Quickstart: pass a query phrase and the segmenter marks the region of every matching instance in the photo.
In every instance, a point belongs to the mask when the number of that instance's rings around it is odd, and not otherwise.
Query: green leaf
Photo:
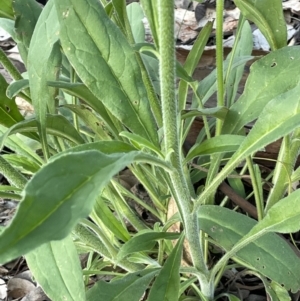
[[[102,281],[97,282],[91,289],[87,291],[87,301],[97,301],[101,300],[110,301],[137,301],[141,300],[143,294],[147,288],[153,278],[157,273],[157,269],[146,269],[139,272],[128,274],[122,278],[117,280],[112,281],[109,283]]]
[[[289,233],[299,231],[300,227],[300,209],[298,205],[300,194],[300,190],[296,190],[286,197],[282,199],[270,208],[267,212],[265,216],[250,232],[247,236],[256,235],[262,235],[265,233],[270,232]]]
[[[32,36],[28,56],[28,72],[32,101],[35,111],[43,152],[47,160],[49,156],[48,146],[46,132],[46,116],[48,109],[53,114],[54,99],[57,91],[53,88],[49,88],[46,81],[55,80],[60,68],[60,46],[58,43],[59,24],[57,18],[57,14],[52,0],[50,1],[43,10],[37,22]]]
[[[83,100],[94,110],[99,114],[110,130],[117,137],[121,127],[117,119],[112,120],[106,109],[100,100],[92,94],[89,90],[84,84],[80,83],[72,83],[61,81],[58,82],[50,81],[49,80],[48,85],[53,87],[60,88],[64,91],[70,94]]]
[[[226,90],[227,106],[230,107],[234,103],[236,99],[236,95],[239,88],[239,84],[244,74],[245,67],[245,63],[232,70],[227,70],[226,78],[228,76],[226,83]],[[249,22],[245,21],[243,27],[239,28],[242,25],[240,20],[237,31],[241,30],[240,37],[239,41],[236,47],[234,54],[235,57],[251,55],[253,47],[253,41],[252,30]],[[228,57],[230,60],[233,53],[231,52]]]
[[[137,154],[136,152],[106,155],[97,151],[85,151],[59,157],[46,165],[33,176],[26,186],[23,192],[23,200],[21,201],[16,214],[10,225],[4,231],[1,236],[0,243],[0,262],[7,262],[34,249],[44,243],[54,240],[58,240],[67,236],[79,220],[87,216],[91,211],[95,200],[103,188],[115,173],[116,173],[132,162]]]
[[[98,0],[87,0],[83,1],[69,0],[55,0],[56,6],[61,27],[60,33],[61,43],[66,55],[76,70],[77,74],[96,97],[101,100],[107,109],[127,127],[133,132],[148,139],[158,145],[157,128],[149,104],[146,90],[143,83],[139,65],[135,56],[135,52],[128,42],[123,34],[108,17],[104,9]],[[100,29],[97,31],[93,30],[96,28]]]
[[[291,47],[288,47],[272,52],[259,60],[252,64],[243,94],[230,108],[230,109],[226,116],[222,130],[222,133],[237,133],[243,126],[256,119],[267,104],[273,99],[279,95],[291,90],[300,85],[300,76],[298,68],[298,64],[300,64],[300,46],[295,46]]]
[[[126,6],[127,13],[129,22],[130,23],[133,36],[136,43],[141,43],[145,42],[145,30],[144,25],[142,21],[144,17],[144,14],[140,4],[135,2],[132,3]]]
[[[179,300],[180,278],[179,270],[181,261],[184,237],[182,234],[176,245],[167,259],[162,268],[159,274],[155,280],[149,294],[148,301],[155,301],[159,300],[162,301]]]
[[[46,119],[47,133],[56,136],[64,138],[76,144],[81,144],[85,142],[83,139],[74,127],[66,118],[61,115],[53,115],[47,114]],[[11,127],[0,139],[0,149],[5,143],[5,139],[10,135],[16,133],[32,132],[36,132],[38,128],[38,122],[34,119],[29,119],[18,123]]]
[[[8,86],[8,85],[4,77],[0,73],[0,124],[6,127],[8,127],[12,126],[18,122],[24,120],[23,116],[21,115],[17,106],[15,102],[15,99],[9,99],[6,95],[6,90]]]
[[[82,272],[77,251],[71,237],[67,237],[59,241],[54,241],[44,244],[26,255],[26,261],[36,281],[40,284],[47,296],[53,300],[76,301],[85,301],[85,290]]]
[[[245,137],[244,136],[236,135],[220,135],[222,136],[217,136],[204,141],[203,142],[199,144],[195,144],[190,150],[185,160],[187,162],[191,161],[194,158],[201,155],[209,155],[218,153],[233,152],[237,150],[245,139]]]
[[[29,87],[29,83],[28,79],[22,79],[24,80],[19,80],[11,83],[8,87],[6,93],[8,98],[10,98],[10,99],[18,95],[24,89]]]
[[[15,154],[5,154],[7,155],[2,155],[3,158],[13,166],[17,169],[23,173],[32,175],[40,169],[40,165],[36,163],[36,161],[26,156]]]
[[[29,46],[37,21],[42,10],[42,7],[34,0],[15,0],[11,3],[13,3],[13,7],[15,14],[15,36],[18,47],[24,63],[27,65],[27,58]]]
[[[268,233],[263,236],[251,242],[235,253],[234,259],[252,269],[258,271],[263,275],[285,286],[287,290],[297,291],[300,287],[300,260],[288,244],[280,237],[274,233]],[[199,211],[199,222],[201,230],[205,231],[211,237],[228,252],[242,239],[247,235],[255,225],[260,225],[256,221],[244,215],[222,207],[210,205],[203,205]]]
[[[6,32],[10,34],[10,35],[13,39],[14,40],[15,40],[16,32],[15,34],[14,25],[15,24],[14,20],[7,19],[5,18],[1,18],[0,16],[0,27],[6,31]],[[0,15],[1,17],[1,12]]]
[[[0,17],[3,18],[14,19],[14,15],[12,5],[12,0],[1,0],[0,11]]]
[[[113,141],[100,141],[91,143],[87,143],[75,146],[53,156],[49,159],[50,161],[63,155],[84,151],[89,151],[93,150],[98,151],[105,154],[124,153],[128,153],[132,151],[136,151],[136,149],[131,145],[127,143],[121,141],[117,141],[111,140]]]
[[[88,130],[90,130],[94,133],[96,137],[94,138],[97,140],[111,140],[112,138],[109,131],[105,126],[103,122],[95,113],[91,111],[90,107],[83,105],[74,105],[69,104],[62,106],[69,109],[77,115],[85,124],[88,128]]]
[[[118,254],[118,260],[122,259],[128,255],[135,252],[146,251],[147,251],[151,250],[154,246],[157,240],[166,239],[178,239],[179,235],[178,233],[160,232],[158,232],[147,230],[143,231],[140,231],[122,246]]]
[[[204,116],[211,116],[224,120],[228,111],[229,110],[225,107],[213,107],[215,108],[196,109],[182,110],[181,113],[182,114],[181,117],[183,119],[191,117]]]
[[[18,136],[16,135],[8,137],[7,137],[5,141],[5,146],[6,146],[11,150],[20,155],[22,155],[35,162],[39,165],[42,165],[44,162],[41,158],[35,151],[36,151],[36,147],[34,145],[35,141],[31,139],[21,135]],[[4,134],[7,130],[8,129],[0,125],[0,134]]]
[[[164,157],[159,148],[154,145],[146,139],[138,135],[124,131],[120,133],[120,136],[125,137],[130,140],[133,145],[138,149],[142,150],[144,148],[151,150],[156,153],[156,154],[162,158]]]
[[[286,24],[282,10],[282,0],[266,0],[262,1],[258,0],[235,0],[235,3],[245,17],[254,22],[263,34],[268,41],[272,50],[278,49],[287,45],[287,35]]]
[[[234,153],[230,159],[220,172],[211,182],[204,191],[198,198],[196,202],[196,209],[200,207],[201,202],[206,199],[206,197],[212,193],[221,182],[243,159],[281,137],[286,135],[295,129],[295,128],[300,126],[300,110],[299,101],[300,85],[299,85],[283,94],[280,94],[265,106],[254,126],[241,144],[238,150]]]
[[[122,224],[115,216],[113,212],[111,210],[106,203],[104,198],[100,197],[99,197],[94,205],[92,213],[90,215],[91,219],[96,223],[94,224],[100,224],[96,222],[98,221],[98,220],[108,228],[117,238],[127,242],[130,238],[130,236],[127,230]]]

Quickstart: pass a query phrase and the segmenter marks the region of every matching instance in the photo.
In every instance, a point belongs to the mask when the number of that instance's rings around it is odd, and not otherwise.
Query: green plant
[[[0,188],[0,196],[20,200],[19,208],[10,225],[1,231],[0,260],[5,262],[24,254],[32,273],[52,300],[140,300],[148,287],[147,300],[214,300],[226,295],[231,301],[238,298],[229,294],[215,296],[215,290],[224,271],[230,267],[230,258],[259,275],[273,300],[279,300],[279,295],[300,290],[300,261],[286,241],[274,233],[291,233],[299,230],[298,190],[292,191],[292,184],[299,180],[299,170],[295,168],[295,160],[299,150],[299,47],[286,47],[286,34],[280,1],[235,0],[242,13],[234,47],[230,56],[224,61],[222,50],[222,18],[217,18],[217,70],[200,82],[194,81],[192,76],[211,31],[211,22],[202,30],[184,65],[176,64],[173,26],[174,10],[173,1],[157,0],[140,0],[150,24],[154,45],[145,43],[141,21],[143,13],[136,4],[127,8],[124,0],[50,0],[43,10],[32,0],[15,0],[13,4],[15,20],[1,19],[0,25],[9,30],[17,42],[28,71],[27,77],[21,77],[2,53],[0,60],[16,80],[11,84],[1,83],[1,147],[6,146],[16,153],[0,156],[0,169],[11,185]],[[215,194],[220,183],[230,177],[240,163],[251,177],[259,222],[217,204]],[[280,137],[284,137],[272,181],[273,185],[265,203],[262,191],[263,181],[258,167],[253,160],[254,153]],[[235,102],[237,89],[245,64],[251,57],[252,44],[250,27],[245,18],[254,21],[267,38],[273,51],[253,64],[243,95]],[[122,186],[119,174],[126,166],[151,197],[152,206]],[[194,146],[184,155],[182,145],[196,116],[203,116],[204,126]],[[36,116],[24,121],[13,101],[17,94],[33,104]],[[129,197],[150,212],[158,222],[146,224],[130,204]],[[204,159],[208,168],[204,187],[195,190],[193,179],[198,176],[197,165],[201,165]],[[211,268],[208,261],[209,245],[215,245],[225,252]],[[100,281],[86,291],[89,276],[97,274],[115,276],[111,282]],[[218,107],[205,110],[204,103],[216,90],[218,94]],[[88,252],[88,263],[82,275],[77,253]],[[188,87],[194,91],[192,109],[186,109]],[[256,119],[256,123],[246,136],[243,126]],[[223,1],[217,1],[217,12],[220,17],[223,11]],[[28,139],[37,146],[36,152],[28,147]],[[177,94],[175,88],[176,75],[180,80]],[[279,16],[275,19],[269,12],[269,7]],[[237,177],[235,184],[241,188],[242,183]],[[10,136],[20,132],[24,136]]]

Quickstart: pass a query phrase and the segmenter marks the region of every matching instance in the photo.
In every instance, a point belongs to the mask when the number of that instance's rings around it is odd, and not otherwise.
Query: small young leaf
[[[184,235],[182,235],[174,248],[164,264],[151,289],[149,294],[148,301],[155,301],[159,300],[162,301],[179,300],[180,278],[179,270],[182,256],[182,252],[184,237]]]
[[[87,291],[87,301],[97,301],[101,300],[110,301],[137,301],[141,300],[143,294],[147,288],[154,276],[158,273],[158,269],[146,269],[139,272],[128,274],[122,278],[109,283],[102,281],[100,281],[94,285],[91,289]]]
[[[194,158],[201,155],[209,155],[219,153],[232,152],[236,151],[244,140],[245,138],[244,136],[236,135],[220,135],[222,136],[217,136],[210,139],[206,140],[199,144],[195,144],[190,150],[185,160],[186,162],[190,161]]]
[[[26,261],[36,281],[40,284],[47,296],[53,300],[78,301],[85,301],[85,290],[82,273],[77,251],[71,237],[66,237],[64,240],[54,241],[44,244],[26,255]]]
[[[122,246],[118,254],[118,260],[120,260],[129,254],[135,252],[151,250],[155,244],[157,240],[164,239],[172,239],[170,240],[178,239],[179,235],[179,233],[160,232],[156,232],[148,230],[144,231],[139,232]]]
[[[22,79],[24,80],[19,80],[12,83],[8,86],[6,93],[8,98],[10,98],[10,99],[18,95],[18,93],[22,92],[22,90],[29,87],[29,83],[28,79]]]
[[[121,153],[110,155],[106,155],[97,151],[85,151],[61,156],[44,166],[33,176],[26,186],[23,192],[23,200],[21,201],[16,214],[11,223],[1,235],[0,244],[0,262],[7,262],[34,249],[44,243],[53,240],[58,240],[67,236],[79,220],[85,217],[91,212],[95,199],[114,174],[121,170],[133,161],[138,152],[133,152],[125,154]]]

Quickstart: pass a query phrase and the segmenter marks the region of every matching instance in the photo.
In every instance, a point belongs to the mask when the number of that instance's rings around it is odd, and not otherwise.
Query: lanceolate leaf
[[[85,85],[81,83],[73,83],[61,81],[57,82],[49,81],[48,84],[50,86],[60,88],[64,91],[83,100],[85,102],[94,110],[98,113],[109,128],[112,132],[117,137],[119,131],[123,130],[122,126],[118,124],[120,122],[116,119],[112,120],[106,109],[100,100],[95,97]]]
[[[43,10],[37,22],[31,41],[28,56],[28,71],[31,95],[34,107],[44,155],[48,159],[48,148],[46,132],[46,114],[48,108],[53,108],[55,88],[49,88],[47,85],[47,81],[52,80],[56,80],[57,73],[59,69],[59,63],[60,51],[58,41],[59,24],[58,23],[57,16],[53,1],[50,1]],[[56,61],[57,65],[52,63]]]
[[[135,53],[133,49],[128,43],[124,35],[108,17],[104,9],[98,0],[86,0],[82,1],[72,0],[55,0],[59,20],[61,27],[60,36],[62,45],[66,55],[75,69],[78,75],[95,96],[102,101],[108,110],[133,132],[146,138],[151,140],[154,144],[158,145],[157,128],[149,104],[146,90],[143,83],[139,65],[136,59]],[[97,27],[97,31],[93,30]]]
[[[287,290],[298,291],[300,287],[300,260],[288,244],[284,240],[274,233],[268,233],[263,236],[253,241],[237,252],[234,257],[236,260],[241,261],[249,267],[260,272],[263,275],[283,285]],[[254,226],[259,224],[254,220],[246,216],[225,208],[219,206],[207,205],[203,205],[199,212],[200,228],[207,233],[220,245],[227,251],[230,251],[238,241],[245,237]]]
[[[6,127],[9,127],[24,119],[23,117],[20,113],[18,109],[14,99],[9,99],[6,95],[6,90],[8,86],[8,85],[2,74],[0,74],[0,124]]]
[[[286,135],[295,129],[295,127],[300,127],[300,110],[299,101],[300,85],[299,85],[283,94],[281,94],[268,103],[265,107],[252,129],[239,148],[233,155],[221,171],[204,191],[198,199],[196,209],[201,203],[210,193],[212,193],[221,182],[238,164],[240,162],[248,156],[281,137]]]
[[[267,232],[292,233],[300,230],[300,205],[299,207],[300,190],[296,190],[286,197],[282,199],[270,208],[265,216],[250,232],[247,236],[256,235],[262,235]]]
[[[123,245],[118,254],[118,258],[119,260],[131,253],[142,251],[151,250],[155,244],[157,240],[164,239],[176,239],[179,237],[179,233],[160,232],[156,232],[148,230],[144,231],[146,232],[141,232],[141,231]]]
[[[2,233],[0,239],[0,262],[7,262],[34,249],[44,243],[54,240],[58,240],[67,236],[79,220],[87,216],[91,212],[95,199],[114,174],[123,169],[126,165],[130,164],[138,153],[134,152],[125,154],[121,153],[106,155],[97,151],[84,151],[80,152],[61,156],[44,166],[40,171],[36,173],[26,186],[23,192],[23,199],[14,218],[9,226]]]
[[[172,251],[170,255],[167,259],[163,266],[152,287],[150,291],[148,301],[153,301],[162,300],[160,301],[178,300],[179,298],[180,279],[179,270],[182,256],[182,252],[184,236],[182,235],[178,241],[175,247]]]
[[[147,288],[154,276],[158,273],[158,269],[147,269],[135,273],[129,274],[122,278],[109,283],[102,281],[100,281],[93,286],[87,293],[87,301],[98,301],[102,300],[109,301],[137,301],[141,300],[143,294]]]
[[[47,296],[53,300],[76,301],[85,301],[85,290],[82,273],[77,251],[71,237],[66,237],[64,240],[54,241],[44,244],[26,255],[26,261],[35,279],[42,287]]]
[[[249,76],[247,80],[244,92],[237,102],[232,105],[226,116],[222,130],[223,133],[237,133],[243,126],[257,118],[265,106],[269,102],[275,97],[292,89],[300,84],[300,74],[298,68],[298,64],[300,64],[300,46],[294,46],[292,47],[288,47],[272,52],[254,63],[251,67]]]
[[[244,136],[234,135],[220,135],[204,141],[202,143],[194,145],[189,152],[185,160],[188,162],[189,161],[198,156],[205,155],[209,155],[219,153],[232,152],[236,151],[244,140],[245,138]]]
[[[76,130],[72,124],[64,117],[61,115],[52,115],[48,114],[46,117],[47,133],[67,139],[74,143],[79,144],[84,143],[84,140]],[[37,120],[33,119],[25,120],[16,124],[7,131],[0,139],[0,149],[5,143],[5,139],[10,135],[16,133],[33,132],[37,132],[38,128]]]
[[[15,23],[16,41],[18,44],[19,51],[26,66],[27,64],[27,58],[29,46],[34,29],[37,21],[42,10],[42,8],[36,1],[32,0],[16,0],[12,1],[16,19]]]
[[[265,1],[257,0],[235,0],[235,3],[241,11],[244,16],[255,23],[264,35],[268,41],[272,50],[276,50],[287,45],[287,35],[286,24],[282,10],[282,0],[263,0]]]

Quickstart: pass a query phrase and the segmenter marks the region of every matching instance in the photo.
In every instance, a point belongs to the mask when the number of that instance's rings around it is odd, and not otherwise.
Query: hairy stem
[[[199,228],[197,214],[192,212],[193,205],[186,179],[184,175],[182,164],[182,154],[180,149],[179,128],[180,117],[178,113],[178,105],[175,93],[175,52],[174,29],[174,1],[158,0],[159,35],[160,71],[161,98],[163,122],[163,130],[165,142],[165,152],[169,160],[176,170],[169,173],[173,188],[174,196],[184,224],[185,234],[189,244],[192,260],[195,268],[200,272],[198,277],[203,294],[209,299],[213,299],[213,287],[207,282],[208,274],[208,270],[204,260],[199,237]]]

